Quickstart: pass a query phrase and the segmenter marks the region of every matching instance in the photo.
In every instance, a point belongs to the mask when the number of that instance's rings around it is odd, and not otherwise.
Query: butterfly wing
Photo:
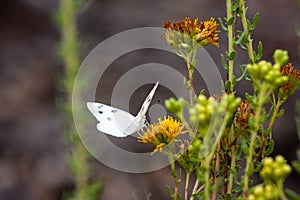
[[[144,123],[146,119],[145,116],[148,110],[148,109],[153,97],[158,85],[159,81],[157,81],[155,85],[148,95],[144,102],[143,103],[139,112],[136,117],[136,122],[137,120],[140,124],[144,124]]]
[[[135,123],[135,117],[129,113],[125,111],[100,103],[91,102],[87,102],[87,106],[90,111],[96,118],[99,122],[97,125],[97,129],[100,131],[113,136],[118,137],[125,137],[137,131],[142,128],[143,127],[141,127]]]

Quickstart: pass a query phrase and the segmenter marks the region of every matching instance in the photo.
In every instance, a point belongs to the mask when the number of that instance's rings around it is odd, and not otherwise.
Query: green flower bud
[[[277,189],[274,185],[268,184],[265,186],[265,198],[269,200],[278,199],[279,197],[279,193]]]
[[[173,98],[171,98],[165,101],[165,106],[168,111],[175,113],[175,114],[180,112],[181,111],[181,107],[179,102],[175,99]]]
[[[266,157],[265,159],[264,157],[263,164],[265,167],[270,166],[272,166],[273,162],[273,158],[271,157]]]
[[[255,192],[253,193],[257,196],[263,196],[264,192],[264,189],[262,185],[259,185],[255,187],[253,192]]]
[[[288,81],[288,77],[284,76],[281,77],[274,80],[274,85],[277,87],[281,86],[281,85],[287,81]]]
[[[276,50],[275,51],[273,55],[274,61],[274,62],[279,65],[281,66],[287,63],[289,59],[288,52],[285,50],[278,49]]]
[[[269,179],[272,175],[272,170],[273,172],[272,167],[268,166],[264,166],[262,170],[260,172],[261,177],[264,179]]]
[[[274,174],[274,178],[277,179],[279,179],[283,177],[283,171],[281,167],[279,168],[274,169],[273,174]]]
[[[259,77],[262,78],[266,74],[272,69],[272,65],[271,63],[264,60],[263,60],[258,63]]]
[[[203,122],[204,121],[206,120],[206,115],[204,113],[200,113],[199,116],[199,120]]]
[[[194,154],[198,154],[200,150],[202,144],[200,140],[199,139],[195,139],[195,141],[194,139],[191,145],[190,145],[188,149],[189,153]]]
[[[276,63],[273,65],[273,68],[275,68],[273,69],[280,70],[281,67],[282,66]]]
[[[207,99],[205,95],[200,94],[198,97],[198,103],[201,104],[207,104]]]
[[[207,111],[210,113],[212,113],[213,109],[213,106],[210,104],[208,104],[207,107]]]
[[[198,121],[198,113],[197,108],[191,108],[190,110],[189,108],[190,120],[192,124],[198,123],[199,119]]]
[[[286,162],[285,158],[281,155],[277,155],[275,158],[275,162],[279,165],[287,164],[286,163]]]
[[[268,72],[268,70],[269,70],[267,65],[261,65],[261,66],[260,70],[262,74],[264,74]],[[261,62],[263,62],[262,60]]]
[[[285,164],[282,169],[283,171],[283,173],[285,177],[290,174],[292,170],[290,166],[287,164]]]
[[[257,77],[258,75],[258,65],[256,64],[247,64],[247,66],[246,66],[248,71],[252,76]]]
[[[206,113],[208,110],[208,108],[200,105],[198,106],[197,107],[197,111],[200,113]]]

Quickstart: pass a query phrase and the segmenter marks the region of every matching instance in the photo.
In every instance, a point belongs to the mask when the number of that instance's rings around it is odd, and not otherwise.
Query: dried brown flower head
[[[287,65],[281,66],[280,71],[283,76],[287,76],[288,77],[288,81],[283,84],[280,88],[280,91],[282,95],[288,96],[292,94],[297,88],[299,86],[300,80],[300,71],[296,70],[292,65],[293,64],[289,63]]]
[[[248,123],[249,118],[253,116],[253,111],[251,107],[251,105],[248,101],[244,100],[243,100],[239,106],[238,109],[239,112],[238,113],[236,116],[236,119],[235,119],[237,127],[241,129],[242,130],[244,130],[249,126]]]

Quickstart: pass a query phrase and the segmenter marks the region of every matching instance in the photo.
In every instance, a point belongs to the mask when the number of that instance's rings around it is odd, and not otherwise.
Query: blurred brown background
[[[68,145],[61,133],[62,119],[61,115],[56,105],[56,101],[62,94],[58,89],[58,80],[62,77],[63,67],[57,52],[60,39],[59,32],[55,22],[54,12],[58,9],[58,0],[11,0],[0,3],[0,139],[0,200],[51,200],[60,199],[61,191],[72,186],[72,180],[65,161]],[[214,0],[154,0],[150,1],[142,0],[92,0],[84,5],[78,19],[80,38],[83,43],[82,52],[82,59],[95,46],[110,36],[129,29],[146,26],[161,27],[165,20],[177,20],[188,16],[192,18],[207,19],[211,17],[222,17],[226,15],[224,1]],[[299,10],[291,0],[248,0],[249,15],[253,16],[256,12],[260,12],[260,18],[258,26],[253,35],[256,44],[260,39],[264,45],[264,59],[272,60],[272,54],[275,48],[288,49],[291,62],[300,70],[300,61],[298,55],[299,38],[295,34],[295,23],[300,21]],[[121,199],[125,200],[145,199],[145,192],[152,193],[152,199],[167,199],[165,185],[173,183],[167,168],[155,172],[144,174],[128,174],[116,171],[105,166],[95,161],[93,174],[105,183],[105,188],[99,199]],[[296,158],[296,149],[300,147],[297,137],[294,119],[296,114],[294,105],[300,94],[298,92],[285,103],[286,115],[276,123],[274,130],[274,137],[276,141],[274,154],[282,154],[290,161]],[[221,63],[219,53],[226,50],[226,39],[223,33],[220,39],[220,48],[207,48],[219,67]],[[287,181],[287,185],[300,193],[300,175],[293,174]],[[246,55],[239,57],[236,64],[246,63]],[[239,92],[247,87],[247,83],[240,83]]]

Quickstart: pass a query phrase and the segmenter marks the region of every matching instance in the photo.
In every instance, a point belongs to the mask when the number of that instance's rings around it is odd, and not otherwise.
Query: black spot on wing
[[[99,111],[98,110],[99,114],[103,114],[103,111]]]
[[[109,117],[106,119],[109,121],[113,120]]]
[[[119,110],[115,109],[114,109],[110,112],[115,113]]]
[[[103,107],[105,105],[101,105],[97,107],[99,108],[99,109]]]

